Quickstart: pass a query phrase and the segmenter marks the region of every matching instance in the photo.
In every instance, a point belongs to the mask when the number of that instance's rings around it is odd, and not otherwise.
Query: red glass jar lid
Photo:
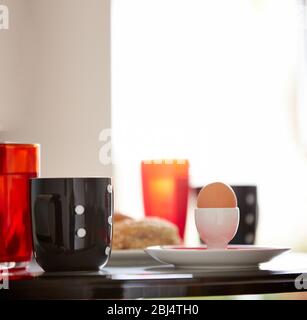
[[[4,143],[0,143],[0,174],[18,174],[39,173],[39,165],[40,147],[38,144]]]

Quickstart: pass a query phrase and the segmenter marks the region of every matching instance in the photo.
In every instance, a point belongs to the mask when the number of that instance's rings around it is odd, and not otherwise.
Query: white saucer
[[[173,265],[180,268],[215,269],[246,269],[258,267],[260,263],[268,262],[273,258],[291,249],[290,248],[272,247],[264,247],[249,245],[229,245],[226,250],[209,250],[204,246],[195,247],[173,246],[154,246],[146,248],[145,251],[152,257],[158,261]]]

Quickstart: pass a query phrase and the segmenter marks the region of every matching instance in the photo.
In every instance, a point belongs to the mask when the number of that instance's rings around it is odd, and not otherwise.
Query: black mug
[[[238,206],[240,210],[240,221],[237,233],[230,243],[233,244],[246,244],[251,245],[255,243],[256,234],[258,219],[258,207],[257,190],[257,186],[249,185],[231,185],[237,197]]]
[[[32,225],[34,256],[38,264],[46,271],[69,271],[98,270],[106,264],[110,255],[111,247],[113,207],[113,200],[111,178],[100,177],[96,178],[41,178],[31,179],[31,203]]]

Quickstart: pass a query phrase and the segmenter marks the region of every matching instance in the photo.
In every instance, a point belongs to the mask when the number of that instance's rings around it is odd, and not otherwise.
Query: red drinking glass
[[[186,160],[163,160],[157,161],[152,160],[148,161],[142,161],[141,166],[143,193],[145,216],[155,216],[166,219],[178,226],[180,236],[183,240],[185,230],[188,198],[189,162]]]
[[[5,267],[24,267],[30,261],[32,253],[31,214],[30,213],[30,196],[29,179],[39,176],[39,159],[40,147],[36,144],[24,144],[0,143],[0,231],[1,235],[0,246],[0,266]]]

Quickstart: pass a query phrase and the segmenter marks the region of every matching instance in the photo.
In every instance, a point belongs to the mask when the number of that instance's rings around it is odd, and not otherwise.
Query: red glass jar
[[[141,166],[143,197],[145,215],[149,217],[153,216],[163,218],[177,225],[181,237],[183,240],[185,230],[187,211],[189,180],[189,164],[188,160],[151,160],[147,161],[142,161]]]
[[[30,211],[30,184],[29,179],[39,176],[40,160],[40,146],[36,144],[28,144],[0,143],[0,231],[1,235],[0,244],[0,266],[5,267],[23,267],[31,260],[32,250],[31,220]]]

